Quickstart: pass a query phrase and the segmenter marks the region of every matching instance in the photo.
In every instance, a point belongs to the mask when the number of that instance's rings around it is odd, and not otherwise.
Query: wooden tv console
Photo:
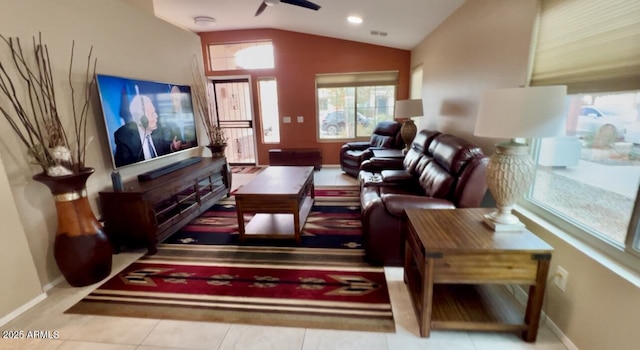
[[[209,208],[222,198],[229,195],[231,183],[231,173],[225,157],[211,158],[203,157],[202,161],[154,179],[142,182],[136,179],[124,183],[122,191],[107,190],[99,193],[100,203],[106,232],[109,237],[116,252],[124,247],[131,248],[147,247],[149,255],[157,252],[156,245]]]

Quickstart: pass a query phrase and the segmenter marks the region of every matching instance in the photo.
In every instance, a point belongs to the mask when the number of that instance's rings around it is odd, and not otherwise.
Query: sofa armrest
[[[411,182],[411,183],[416,181],[414,177],[410,173],[405,170],[384,170],[380,173],[383,182],[388,183],[404,183]]]
[[[371,146],[369,142],[363,141],[356,141],[354,142],[349,142],[345,144],[342,145],[341,149],[343,152],[349,150],[360,150],[360,151],[368,149]]]
[[[361,188],[363,187],[374,186],[378,186],[382,184],[382,179],[379,173],[375,173],[361,170],[358,175],[358,181],[359,183]]]
[[[455,205],[450,201],[442,199],[430,197],[402,194],[386,194],[382,196],[382,200],[388,212],[394,216],[405,217],[405,209],[409,208],[422,209],[456,209]]]
[[[361,163],[360,169],[370,172],[380,172],[384,170],[398,170],[403,169],[403,159],[399,158],[389,158],[373,157]]]
[[[361,169],[359,173],[358,178],[361,187],[375,186],[379,187],[390,186],[401,188],[414,188],[418,183],[416,179],[404,170],[384,170],[380,173],[372,172]]]

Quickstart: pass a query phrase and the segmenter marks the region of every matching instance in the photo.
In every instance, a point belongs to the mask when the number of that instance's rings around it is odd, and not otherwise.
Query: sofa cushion
[[[390,136],[386,136],[373,134],[371,137],[370,142],[369,142],[371,147],[390,148],[394,145],[393,144],[394,138]]]
[[[426,156],[421,157],[413,170],[412,174],[417,178],[419,178],[426,168],[428,164],[432,162],[433,158],[430,156],[424,155]]]
[[[371,151],[367,150],[348,150],[350,151],[346,151],[343,157],[342,162],[349,165],[355,166],[359,166],[362,158],[368,156],[364,153],[371,153]]]
[[[456,179],[449,173],[435,162],[430,162],[422,173],[419,180],[420,185],[424,191],[426,196],[445,199],[450,199],[454,189]]]
[[[383,170],[381,173],[381,180],[386,183],[394,183],[410,181],[413,179],[413,176],[408,172],[404,170]]]
[[[442,134],[437,137],[431,145],[433,145],[432,153],[436,162],[448,172],[454,175],[459,175],[467,163],[474,158],[483,156],[482,150],[478,147],[462,139],[452,135]]]

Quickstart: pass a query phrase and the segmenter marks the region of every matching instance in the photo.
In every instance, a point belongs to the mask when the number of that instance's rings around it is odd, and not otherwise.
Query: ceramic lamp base
[[[519,221],[515,223],[505,224],[497,222],[494,217],[489,214],[483,216],[483,220],[485,224],[496,232],[522,232],[526,228],[524,224]]]
[[[485,218],[485,222],[497,232],[506,232],[521,231],[525,227],[516,216],[511,213],[517,201],[521,199],[529,187],[533,179],[535,166],[529,154],[529,146],[527,145],[511,141],[497,144],[496,151],[490,158],[487,169],[487,185],[496,203],[497,210],[488,215],[488,219]]]
[[[410,119],[404,120],[402,125],[400,131],[401,136],[405,144],[405,148],[403,151],[404,153],[408,152],[411,147],[411,144],[416,135],[417,131],[417,127],[414,122],[414,121]]]

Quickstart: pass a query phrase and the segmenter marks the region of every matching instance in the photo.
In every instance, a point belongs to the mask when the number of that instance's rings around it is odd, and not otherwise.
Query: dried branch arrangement
[[[195,58],[192,62],[192,77],[193,79],[192,92],[195,104],[196,111],[200,117],[209,139],[209,144],[216,145],[221,145],[226,144],[227,138],[223,130],[217,124],[212,102],[213,100],[213,93],[211,84],[207,84],[206,78],[200,74],[197,61]]]
[[[87,116],[94,82],[97,59],[92,59],[92,47],[89,51],[83,89],[77,92],[72,82],[72,77],[75,43],[72,42],[68,81],[69,81],[74,128],[71,141],[65,130],[58,111],[58,106],[54,86],[54,79],[47,45],[42,43],[41,33],[38,38],[32,37],[32,51],[23,50],[19,38],[0,37],[9,49],[10,60],[0,56],[0,111],[22,143],[27,147],[29,156],[50,176],[61,176],[76,173],[84,169],[87,140]]]

